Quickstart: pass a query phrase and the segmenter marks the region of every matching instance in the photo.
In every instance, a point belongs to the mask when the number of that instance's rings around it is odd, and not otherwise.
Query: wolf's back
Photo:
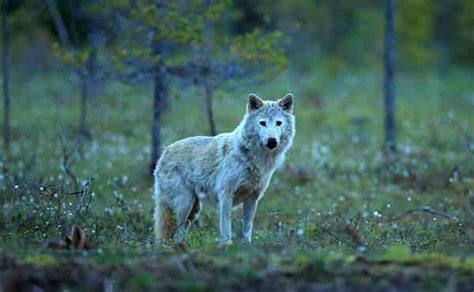
[[[189,183],[199,183],[206,180],[215,175],[216,170],[218,169],[222,159],[222,143],[218,137],[213,137],[197,136],[184,139],[176,142],[167,147],[159,161],[155,173],[155,178],[169,178],[175,176],[179,176]]]

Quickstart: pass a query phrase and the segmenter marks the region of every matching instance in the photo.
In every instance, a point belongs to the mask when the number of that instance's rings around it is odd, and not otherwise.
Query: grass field
[[[247,94],[251,91],[266,97],[278,98],[288,91],[294,92],[297,99],[296,108],[297,134],[286,164],[275,176],[257,212],[253,246],[234,245],[225,249],[216,247],[217,227],[216,211],[212,205],[205,204],[199,228],[193,226],[184,244],[168,249],[152,246],[152,181],[148,174],[151,88],[143,86],[132,87],[109,82],[102,85],[97,96],[90,103],[89,121],[93,139],[77,142],[74,134],[78,111],[78,91],[68,74],[46,74],[34,77],[17,77],[12,84],[12,104],[13,146],[10,161],[3,161],[2,202],[0,221],[0,290],[26,285],[48,288],[71,287],[110,289],[155,288],[218,289],[364,289],[383,290],[391,287],[400,290],[432,289],[449,291],[474,289],[474,85],[472,72],[455,69],[439,73],[400,73],[397,82],[398,153],[390,154],[382,152],[383,120],[380,73],[375,71],[335,71],[323,67],[309,71],[287,71],[274,80],[254,86],[234,84],[214,94],[214,107],[219,132],[233,130],[244,113]],[[185,136],[206,134],[208,130],[197,90],[173,84],[170,103],[163,119],[163,140],[165,145]],[[90,250],[58,251],[45,248],[45,242],[64,237],[74,223],[81,227],[94,247]],[[81,204],[80,195],[67,193],[75,191],[92,178],[90,191]],[[239,236],[241,209],[234,212],[234,233]],[[74,186],[71,174],[77,178],[79,186]]]

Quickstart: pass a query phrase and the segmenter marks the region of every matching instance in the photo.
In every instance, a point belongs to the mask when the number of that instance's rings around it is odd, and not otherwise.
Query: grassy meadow
[[[329,65],[307,69],[289,69],[276,78],[256,85],[250,80],[231,83],[214,94],[214,111],[219,132],[231,131],[244,115],[247,93],[254,92],[265,98],[278,98],[290,90],[296,97],[295,111],[297,127],[295,141],[284,166],[273,178],[257,212],[252,246],[241,245],[237,239],[234,245],[223,249],[216,246],[218,224],[215,207],[205,202],[199,228],[193,225],[184,243],[168,248],[154,246],[152,230],[152,180],[148,173],[152,95],[151,86],[128,86],[111,81],[102,83],[89,105],[88,121],[91,129],[91,139],[78,140],[75,134],[78,117],[79,93],[76,82],[68,72],[14,77],[11,88],[13,141],[11,157],[2,161],[0,235],[0,292],[26,284],[30,287],[127,290],[164,288],[197,290],[238,289],[383,290],[391,287],[400,290],[435,289],[439,291],[472,291],[474,284],[474,85],[472,71],[456,68],[437,73],[400,73],[397,77],[397,153],[389,154],[382,151],[383,137],[382,76],[381,70],[334,70]],[[208,134],[208,129],[198,89],[173,82],[169,105],[162,120],[163,145],[188,136]],[[46,247],[48,241],[62,239],[74,223],[80,227],[91,242],[91,250],[55,250]],[[235,209],[233,225],[234,239],[239,236],[241,209]],[[82,189],[85,182],[90,182],[84,197],[74,192]]]

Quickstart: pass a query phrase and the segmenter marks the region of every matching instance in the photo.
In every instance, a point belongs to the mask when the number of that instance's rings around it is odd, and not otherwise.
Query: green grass
[[[193,227],[186,239],[186,246],[169,250],[152,246],[152,215],[151,180],[148,175],[151,111],[151,89],[143,86],[131,87],[112,82],[104,83],[98,95],[90,102],[89,120],[93,139],[80,144],[71,157],[73,173],[82,181],[95,177],[92,187],[94,195],[90,210],[76,215],[77,195],[46,196],[40,193],[40,186],[56,184],[73,190],[71,181],[62,168],[63,151],[59,141],[61,135],[73,145],[78,105],[78,91],[69,75],[48,73],[22,82],[16,80],[12,86],[12,117],[13,135],[12,156],[9,161],[3,161],[2,192],[3,207],[0,219],[0,250],[3,255],[0,272],[8,287],[10,278],[19,268],[33,272],[40,267],[50,267],[39,283],[50,283],[54,274],[76,269],[83,279],[64,274],[64,285],[93,287],[96,272],[102,284],[130,288],[270,288],[274,285],[295,285],[300,282],[331,287],[361,288],[373,285],[377,290],[388,287],[433,289],[438,287],[466,289],[473,286],[474,267],[474,84],[471,71],[456,69],[440,74],[428,73],[400,74],[397,83],[398,154],[387,154],[382,151],[383,119],[380,71],[330,71],[323,67],[310,72],[288,71],[274,80],[251,87],[234,86],[216,92],[213,103],[219,132],[232,130],[244,114],[247,93],[251,91],[266,97],[277,98],[290,90],[296,94],[297,135],[286,165],[275,176],[257,212],[253,246],[249,247],[237,244],[225,250],[216,248],[217,223],[215,207],[206,203],[199,228]],[[200,104],[199,90],[172,87],[170,105],[163,119],[163,145],[188,136],[206,134],[208,130]],[[96,248],[91,251],[52,251],[44,248],[44,241],[62,238],[74,222],[82,227]],[[240,230],[240,209],[234,212],[234,230],[236,237]],[[216,274],[222,276],[217,280],[212,280]]]

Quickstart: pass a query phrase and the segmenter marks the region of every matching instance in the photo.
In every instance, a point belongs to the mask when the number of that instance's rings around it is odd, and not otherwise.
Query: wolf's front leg
[[[243,206],[243,234],[242,234],[244,242],[250,243],[251,241],[253,227],[253,223],[258,205],[257,198],[252,197],[245,199]]]
[[[232,201],[232,197],[229,195],[224,195],[220,198],[219,205],[219,217],[220,237],[219,241],[221,245],[227,245],[232,244],[232,224],[231,220],[232,206],[233,202]]]

